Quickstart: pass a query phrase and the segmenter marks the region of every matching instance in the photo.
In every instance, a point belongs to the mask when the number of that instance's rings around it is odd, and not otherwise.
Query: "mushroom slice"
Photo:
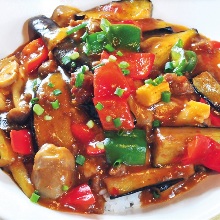
[[[8,86],[12,84],[17,78],[18,73],[19,69],[19,65],[17,61],[16,60],[15,56],[13,56],[11,57],[2,59],[0,62],[0,88],[3,88]]]

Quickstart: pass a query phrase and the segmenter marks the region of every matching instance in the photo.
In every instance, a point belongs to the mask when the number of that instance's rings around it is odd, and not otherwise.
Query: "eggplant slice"
[[[211,104],[210,105],[218,111],[220,111],[220,85],[219,83],[209,72],[205,71],[193,78],[192,81],[195,91],[199,94],[207,101]]]
[[[29,26],[29,35],[32,36],[37,36],[35,35],[42,37],[43,40],[47,46],[52,52],[55,58],[58,62],[65,70],[69,72],[73,72],[76,68],[82,65],[91,65],[91,63],[89,59],[82,51],[81,45],[75,42],[76,41],[72,38],[67,36],[67,28],[61,28],[51,19],[43,15],[39,15],[41,16],[37,16],[30,19],[28,24]],[[62,61],[65,56],[73,53],[76,51],[76,47],[79,54],[80,52],[80,57],[75,62],[76,66],[72,66],[71,63],[65,64]]]
[[[81,12],[76,15],[76,19],[80,19],[79,20],[83,17],[97,19],[106,18],[110,20],[136,20],[141,19],[148,18],[152,16],[152,12],[153,6],[151,1],[149,0],[123,0],[121,1],[115,1],[104,5],[98,6],[92,9],[82,12]]]

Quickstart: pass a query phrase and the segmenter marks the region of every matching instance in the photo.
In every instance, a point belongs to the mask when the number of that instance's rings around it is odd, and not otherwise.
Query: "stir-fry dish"
[[[84,11],[68,6],[58,6],[50,18],[42,15],[30,18],[28,22],[30,41],[16,50],[13,54],[0,61],[0,167],[13,178],[16,183],[31,201],[55,210],[100,214],[105,212],[106,199],[116,200],[120,197],[139,192],[139,198],[142,206],[169,200],[190,189],[211,173],[220,171],[220,43],[209,39],[201,35],[198,30],[172,24],[152,17],[152,2],[145,0],[124,0],[103,5]]]

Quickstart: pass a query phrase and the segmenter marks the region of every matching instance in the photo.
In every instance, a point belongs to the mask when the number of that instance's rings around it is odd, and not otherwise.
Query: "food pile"
[[[188,190],[213,172],[220,172],[220,65],[220,43],[202,36],[197,30],[169,23],[152,17],[152,4],[149,0],[125,1],[126,0],[103,5],[84,11],[68,6],[57,6],[51,18],[41,15],[29,19],[28,24],[31,41],[0,62],[0,167],[11,176],[31,201],[56,210],[100,214],[105,212],[106,198],[115,199],[140,191],[139,197],[142,206],[167,200]]]

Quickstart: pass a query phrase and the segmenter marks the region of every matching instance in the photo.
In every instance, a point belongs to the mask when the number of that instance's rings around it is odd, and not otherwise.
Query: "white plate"
[[[142,219],[159,220],[157,219],[178,220],[193,219],[204,220],[208,219],[220,213],[220,204],[219,200],[220,194],[220,175],[214,175],[208,178],[190,191],[170,202],[161,205],[151,206],[147,208],[139,210],[129,209],[126,214],[121,215],[117,214],[99,215],[86,216],[53,211],[30,202],[7,175],[0,171],[0,220],[34,220],[45,219],[50,220],[63,219],[68,220],[77,219],[92,219],[109,220],[113,218],[130,220],[134,218],[142,220]],[[14,0],[0,0],[1,13],[0,14],[0,28],[1,32],[0,49],[0,58],[12,53],[16,48],[27,40],[27,26],[25,22],[28,18],[36,15],[43,14],[50,16],[57,5],[66,4],[76,6],[81,9],[86,9],[96,5],[108,2],[108,0],[54,0],[24,0],[20,1]],[[157,18],[161,18],[169,22],[180,24],[196,29],[201,33],[214,40],[220,40],[220,31],[219,26],[220,16],[219,12],[220,4],[220,0],[168,0],[164,1],[160,0],[152,0],[154,7],[153,17]]]

